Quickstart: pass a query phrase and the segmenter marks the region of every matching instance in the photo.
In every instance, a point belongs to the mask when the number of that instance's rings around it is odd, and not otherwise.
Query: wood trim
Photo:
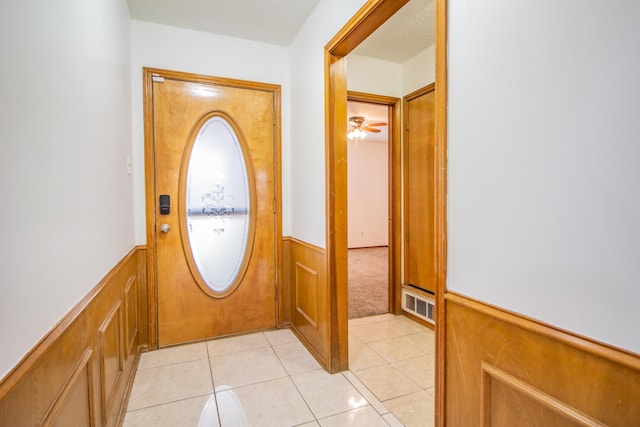
[[[135,372],[134,367],[140,353],[140,343],[136,336],[133,343],[132,357],[125,358],[122,307],[124,307],[125,288],[135,283],[145,272],[139,267],[145,265],[145,249],[136,247],[130,252],[83,298],[75,305],[2,381],[0,399],[0,426],[18,427],[63,422],[68,422],[67,418],[78,412],[91,417],[91,424],[115,426],[126,410],[126,396]],[[117,354],[120,380],[106,385],[102,375],[101,358],[92,355],[104,356],[104,345],[101,341],[101,330],[107,333],[111,351],[117,343],[118,350],[110,353]],[[100,416],[103,412],[107,413],[106,421]],[[139,299],[137,304],[144,305],[145,301]],[[108,324],[105,319],[117,320]],[[85,379],[81,375],[87,375],[85,389]]]
[[[147,252],[146,281],[147,294],[148,344],[148,350],[158,349],[157,287],[156,260],[157,259],[155,222],[157,209],[155,197],[155,171],[153,129],[153,83],[152,79],[154,75],[181,81],[198,82],[263,91],[272,93],[274,101],[274,181],[276,201],[275,206],[274,254],[275,260],[275,278],[276,296],[282,295],[281,273],[282,269],[282,200],[281,133],[282,125],[281,92],[280,85],[219,77],[154,68],[143,67],[143,82],[144,128],[145,160],[145,187]],[[276,300],[276,317],[275,321],[277,325],[283,317],[284,307],[282,301]]]
[[[138,281],[136,276],[131,276],[125,285],[123,297],[125,318],[124,323],[125,331],[124,335],[125,339],[125,358],[129,357],[134,346],[135,340],[138,334],[139,327],[138,302]],[[133,310],[133,316],[129,315],[131,310]],[[129,324],[133,325],[131,329],[129,329]]]
[[[53,344],[60,338],[67,329],[87,308],[92,303],[96,297],[115,277],[119,270],[120,270],[136,256],[137,250],[134,248],[84,297],[75,305],[67,313],[18,363],[0,382],[0,401],[4,399],[13,389],[29,370],[31,370],[39,358],[48,351]]]
[[[447,394],[446,385],[446,364],[447,318],[444,297],[447,290],[447,194],[447,128],[448,82],[447,78],[448,20],[448,0],[436,0],[435,5],[436,32],[435,37],[435,66],[436,70],[435,83],[436,87],[435,102],[435,161],[436,169],[434,195],[435,199],[435,234],[437,238],[435,243],[436,301],[436,328],[435,399],[435,426],[444,427],[446,423],[446,398]]]
[[[326,250],[317,246],[289,237],[283,238],[285,265],[284,263],[283,281],[286,285],[284,292],[287,317],[286,321],[311,353],[324,368],[329,370],[331,352],[329,346],[329,339],[330,334],[329,325],[328,290],[328,283],[326,279]],[[298,299],[317,304],[317,309],[313,310],[317,313],[316,319],[298,308]],[[312,281],[314,289],[305,288],[299,281],[299,274],[302,270],[306,276],[307,284]],[[312,292],[302,296],[298,295],[299,291]]]
[[[122,324],[122,317],[121,304],[119,301],[109,313],[98,330],[98,344],[100,360],[100,375],[101,391],[102,413],[102,422],[106,424],[117,393],[118,387],[122,378],[124,369],[124,364]],[[107,343],[105,337],[114,320],[116,321],[117,342],[118,372],[110,390],[108,387],[106,374],[107,364]]]
[[[388,256],[389,272],[389,308],[391,313],[398,315],[401,311],[401,287],[402,283],[401,274],[402,252],[401,248],[402,238],[402,220],[401,216],[402,206],[402,184],[401,173],[402,169],[401,104],[402,100],[398,98],[352,91],[347,91],[347,100],[388,106],[389,111],[387,120],[389,129],[388,160],[389,179],[388,188],[388,208],[390,220],[389,225],[389,252]]]
[[[590,353],[607,360],[640,372],[640,355],[634,353],[627,350],[608,345],[537,320],[521,314],[494,306],[454,292],[447,292],[445,296],[446,302],[462,306],[522,329],[568,345],[581,351]]]
[[[407,236],[409,235],[408,225],[409,223],[409,207],[408,202],[411,198],[409,194],[409,166],[410,162],[408,144],[410,143],[408,126],[409,116],[409,102],[421,96],[429,93],[435,90],[435,83],[431,83],[404,96],[402,100],[403,124],[403,138],[402,142],[403,162],[403,168],[402,173],[404,185],[403,192],[404,197],[403,212],[404,233],[402,237],[404,258],[403,262],[404,274],[402,281],[402,285],[417,285],[413,283],[408,283],[408,273],[410,264],[408,254],[409,241]],[[436,225],[435,210],[432,219],[434,222],[434,236],[436,232]],[[423,289],[416,286],[412,289],[419,289],[428,295],[431,292]],[[434,174],[437,167],[436,155],[434,152]],[[434,255],[438,254],[434,243]],[[434,208],[436,202],[434,193]],[[435,145],[435,134],[434,136],[434,147]],[[424,215],[428,218],[430,216]]]
[[[89,392],[88,399],[91,427],[95,425],[95,419],[93,399],[93,388],[91,378],[92,377],[90,361],[92,354],[91,348],[87,348],[57,397],[43,418],[42,422],[39,424],[43,427],[48,427],[53,425],[60,410],[65,403],[70,392],[84,371],[86,372],[88,377],[87,380]]]
[[[451,406],[446,416],[446,424],[459,426],[488,425],[564,425],[600,426],[607,425],[640,425],[640,408],[637,404],[637,398],[640,394],[640,355],[616,348],[509,311],[450,292],[445,297],[447,317],[447,388],[454,391],[445,397]]]
[[[512,389],[534,400],[558,414],[578,425],[585,427],[602,427],[606,425],[547,394],[514,376],[496,367],[489,363],[481,362],[482,377],[481,388],[482,401],[481,408],[482,414],[481,419],[482,423],[482,427],[491,427],[491,385],[492,381],[498,381]]]
[[[158,348],[157,291],[156,286],[156,264],[157,254],[155,240],[155,228],[157,208],[155,198],[155,155],[153,143],[153,83],[152,78],[156,71],[148,68],[143,68],[143,92],[144,138],[145,188],[146,223],[147,261],[146,270],[147,280],[146,284],[147,290],[148,347],[150,351]]]
[[[347,125],[346,109],[347,93],[345,56],[403,6],[409,0],[369,0],[362,7],[332,39],[325,47],[324,75],[325,79],[325,125],[326,205],[327,276],[329,293],[331,358],[329,371],[335,373],[348,368],[348,353],[347,236],[346,135],[344,131]]]

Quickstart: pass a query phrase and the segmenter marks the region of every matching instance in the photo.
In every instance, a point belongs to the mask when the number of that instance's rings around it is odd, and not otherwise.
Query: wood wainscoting
[[[141,348],[148,345],[146,305],[146,248],[137,246],[128,254],[40,341],[0,383],[0,427],[41,426],[115,426],[121,424],[126,409],[125,404],[135,373],[135,369]]]
[[[329,299],[326,269],[326,250],[290,237],[283,237],[283,288],[284,320],[292,329],[318,361],[325,369],[330,370],[330,334]]]
[[[446,426],[640,426],[640,356],[607,346],[515,314],[452,293],[445,295],[446,307]]]

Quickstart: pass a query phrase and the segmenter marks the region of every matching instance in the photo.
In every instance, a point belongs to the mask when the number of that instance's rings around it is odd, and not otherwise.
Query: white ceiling
[[[289,45],[319,0],[128,0],[131,15],[134,19],[235,37],[285,46]],[[399,63],[404,62],[432,44],[434,39],[434,0],[410,0],[409,3],[359,46],[354,53]]]
[[[197,30],[257,41],[285,46],[289,45],[300,28],[320,0],[128,0],[129,7],[132,18],[139,20]]]

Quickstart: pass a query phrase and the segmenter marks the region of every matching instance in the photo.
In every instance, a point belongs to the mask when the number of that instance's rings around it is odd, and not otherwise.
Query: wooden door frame
[[[345,57],[357,46],[403,6],[409,0],[369,0],[345,25],[325,47],[324,75],[325,79],[325,128],[327,273],[329,294],[330,318],[331,372],[337,372],[348,368],[347,237],[347,202],[346,135],[344,131],[347,126],[347,78]],[[447,238],[446,226],[447,130],[447,0],[436,0],[436,72],[435,129],[435,207],[436,263],[436,381],[435,415],[436,425],[442,427],[445,422],[445,342],[446,324],[445,309]]]
[[[401,180],[402,144],[401,131],[401,107],[402,99],[398,98],[352,91],[347,91],[347,101],[361,102],[380,105],[388,107],[388,115],[387,119],[388,127],[388,208],[389,215],[388,234],[388,245],[389,249],[388,258],[388,297],[389,311],[394,314],[399,314],[401,310],[402,260],[402,242],[401,199],[402,195]]]
[[[217,77],[144,67],[143,77],[144,139],[145,173],[146,229],[147,245],[147,275],[146,286],[148,298],[148,324],[149,350],[154,350],[158,348],[158,327],[156,254],[156,233],[155,226],[157,207],[157,203],[155,195],[155,174],[153,124],[153,77],[158,76],[183,81],[271,92],[273,96],[275,113],[274,122],[274,174],[275,218],[274,243],[276,294],[276,326],[282,325],[284,317],[284,306],[282,282],[282,214],[281,129],[281,89],[280,85]]]

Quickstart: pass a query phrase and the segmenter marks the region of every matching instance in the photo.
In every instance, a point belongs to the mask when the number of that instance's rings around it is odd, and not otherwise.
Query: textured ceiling
[[[306,19],[316,6],[319,0],[128,0],[129,7],[132,18],[139,20],[203,31],[284,46],[288,46]]]
[[[127,0],[132,18],[139,20],[214,33],[285,46],[289,45],[319,0]],[[357,48],[353,53],[400,63],[404,62],[434,43],[434,0],[411,0],[405,6]]]
[[[434,0],[410,0],[403,8],[394,15],[370,36],[353,51],[355,54],[377,58],[398,63],[402,63],[411,58],[434,43],[435,39],[435,19]]]

